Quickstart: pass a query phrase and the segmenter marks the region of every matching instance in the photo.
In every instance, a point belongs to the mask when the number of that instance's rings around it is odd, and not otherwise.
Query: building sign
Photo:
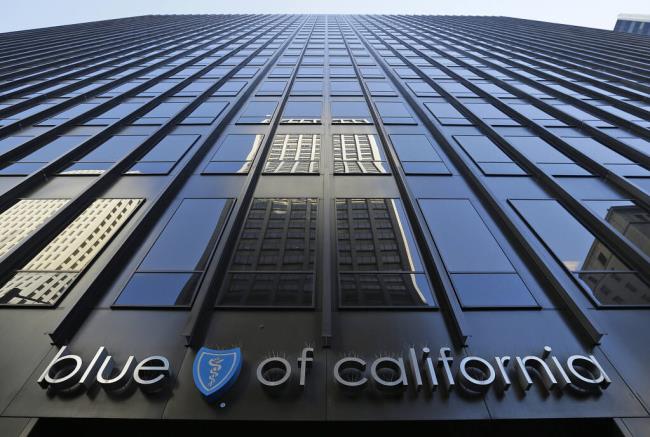
[[[193,376],[195,384],[198,389],[206,398],[210,402],[215,401],[223,391],[227,390],[238,378],[241,368],[243,360],[240,348],[235,348],[227,350],[216,350],[203,347],[198,351],[193,364]]]
[[[125,391],[134,384],[147,392],[159,392],[168,385],[172,374],[169,360],[163,356],[150,356],[138,362],[133,355],[129,356],[121,370],[116,370],[113,358],[103,346],[99,348],[93,358],[85,368],[81,357],[70,353],[67,346],[63,346],[48,365],[40,376],[37,381],[42,387],[55,391],[73,390],[81,388],[90,388],[93,384],[98,384],[107,391],[114,392]]]
[[[562,362],[553,353],[551,347],[545,346],[539,355],[519,356],[498,356],[487,358],[476,356],[453,357],[449,347],[441,347],[435,356],[428,347],[409,349],[406,356],[380,356],[370,361],[358,356],[348,356],[337,360],[332,369],[334,382],[343,392],[353,393],[365,390],[376,390],[386,393],[396,393],[411,387],[416,391],[436,391],[441,386],[447,393],[456,390],[482,395],[492,388],[503,393],[516,383],[525,394],[534,384],[542,384],[546,391],[570,389],[594,394],[607,388],[612,382],[594,355],[572,355]],[[40,385],[54,391],[69,390],[98,384],[108,391],[121,391],[134,384],[148,392],[157,392],[168,386],[172,376],[169,360],[162,356],[150,356],[139,362],[130,355],[121,369],[115,369],[114,362],[105,347],[100,347],[86,368],[80,356],[71,354],[65,345],[58,352],[37,380]],[[193,363],[193,376],[196,387],[209,402],[213,402],[235,384],[241,370],[244,358],[240,348],[217,350],[204,347],[199,350]],[[309,370],[317,358],[313,348],[305,347],[296,358],[297,368],[286,358],[276,356],[264,359],[255,366],[256,380],[264,390],[281,392],[289,384],[308,385]]]

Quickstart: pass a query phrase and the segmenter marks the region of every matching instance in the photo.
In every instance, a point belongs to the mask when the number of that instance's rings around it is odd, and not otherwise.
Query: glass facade
[[[209,331],[219,348],[238,342],[220,334],[256,329],[263,342],[267,331],[293,338],[312,329],[341,355],[353,353],[341,332],[378,332],[367,344],[397,338],[383,329],[411,329],[411,345],[448,330],[464,340],[500,325],[498,320],[568,314],[578,330],[592,340],[608,329],[596,326],[627,311],[646,316],[650,303],[650,45],[635,35],[500,17],[397,15],[234,15],[140,16],[100,23],[1,35],[0,89],[0,311],[32,318],[50,310],[45,331],[58,338],[73,339],[84,320],[115,316],[128,325],[132,318],[169,317],[174,342],[184,335],[190,345],[213,320],[227,320],[228,329]],[[296,322],[296,328],[278,328],[282,320]],[[517,344],[505,328],[499,335]]]

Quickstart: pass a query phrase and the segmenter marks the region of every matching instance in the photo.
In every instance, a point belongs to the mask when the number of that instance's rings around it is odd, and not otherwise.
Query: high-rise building
[[[636,14],[620,14],[615,25],[614,30],[620,32],[634,33],[644,35],[650,35],[650,15]]]
[[[441,435],[647,435],[650,425],[650,198],[650,46],[636,35],[504,17],[388,15],[182,15],[139,17],[0,34],[0,435],[223,433],[226,420],[244,426],[265,421],[272,431],[311,425],[302,422],[334,422],[345,427],[405,421]]]

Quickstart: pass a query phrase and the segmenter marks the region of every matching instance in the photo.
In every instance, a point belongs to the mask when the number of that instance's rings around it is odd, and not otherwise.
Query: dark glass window
[[[210,124],[214,122],[229,104],[228,102],[218,101],[209,101],[202,103],[191,113],[185,118],[181,124]]]
[[[127,174],[167,174],[196,141],[199,135],[168,135],[151,149],[147,154],[131,167]]]
[[[244,81],[228,81],[220,87],[213,94],[213,96],[226,97],[233,97],[239,94],[240,91],[245,87],[248,82]]]
[[[396,96],[395,90],[392,87],[389,82],[381,81],[366,81],[366,84],[370,92],[373,97],[385,96],[389,97]]]
[[[471,123],[457,110],[449,103],[428,102],[424,104],[427,108],[442,125],[471,125]]]
[[[312,124],[321,122],[322,103],[318,101],[307,101],[289,100],[286,105],[281,119],[281,123],[290,124]]]
[[[340,307],[410,307],[435,306],[435,300],[421,260],[417,245],[402,204],[399,199],[336,199],[336,228]]]
[[[122,159],[129,153],[145,141],[149,137],[140,135],[119,135],[111,138],[97,147],[61,172],[60,174],[67,175],[101,174],[111,167],[117,162]]]
[[[218,306],[248,307],[312,307],[314,303],[318,199],[262,199],[254,199],[231,259],[229,269],[218,299]]]
[[[361,87],[358,81],[354,80],[354,81],[349,80],[347,81],[337,80],[339,81],[330,81],[330,95],[335,96],[361,96],[362,92]]]
[[[455,290],[462,305],[467,308],[478,307],[524,307],[537,305],[532,296],[490,231],[468,199],[420,199],[419,203],[429,229],[441,255],[446,268],[450,274]]]
[[[589,157],[607,167],[614,172],[624,176],[650,177],[650,172],[642,167],[638,165],[606,146],[591,138],[581,137],[567,137],[562,139]]]
[[[603,243],[588,230],[555,200],[510,200],[511,204],[533,231],[560,263],[564,266],[592,297],[598,303],[604,305],[650,305],[650,287]],[[597,209],[602,209],[602,205],[591,205]]]
[[[406,174],[451,174],[432,145],[430,141],[425,135],[417,134],[401,134],[390,136],[392,142],[399,159]]]
[[[367,104],[363,101],[332,101],[331,104],[332,124],[371,124],[372,121]]]
[[[88,121],[83,124],[88,125],[106,125],[112,123],[117,120],[125,117],[134,111],[142,106],[142,103],[134,103],[126,102],[118,105],[112,108],[101,114],[92,120]]]
[[[8,165],[0,170],[0,175],[27,175],[37,170],[76,147],[90,137],[86,136],[62,136],[18,160]]]
[[[589,176],[590,173],[575,163],[565,155],[540,138],[528,136],[509,136],[504,138],[530,160],[546,171],[556,176]]]
[[[380,101],[375,103],[384,124],[417,124],[404,104],[400,102],[388,102]]]
[[[322,95],[323,81],[318,81],[298,80],[294,82],[291,92],[291,95],[299,95],[318,96]]]
[[[214,154],[202,174],[237,174],[248,173],[253,160],[255,157],[263,139],[263,135],[247,134],[233,134],[227,135]]]
[[[183,200],[160,234],[117,300],[115,305],[139,306],[191,305],[198,277],[204,269],[211,251],[216,243],[230,207],[230,201],[226,199],[187,198]]]
[[[277,80],[273,81],[271,80],[267,80],[261,84],[257,91],[257,96],[281,96],[286,88],[287,81],[283,81]]]
[[[0,154],[3,154],[29,141],[34,136],[10,136],[0,140]]]
[[[526,172],[509,158],[499,147],[486,137],[475,135],[473,136],[454,136],[454,138],[481,170],[485,175],[506,176],[517,176],[526,175]]]
[[[277,106],[277,102],[273,101],[250,101],[241,114],[237,122],[239,124],[269,124]]]

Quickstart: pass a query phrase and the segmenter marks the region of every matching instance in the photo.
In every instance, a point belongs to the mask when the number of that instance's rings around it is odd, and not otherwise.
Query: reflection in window
[[[0,175],[16,176],[21,175],[28,175],[37,171],[43,167],[48,163],[53,161],[75,148],[89,138],[88,136],[63,136],[57,138],[49,143],[32,152],[16,161],[10,163],[5,167],[0,170]]]
[[[209,256],[217,242],[221,230],[230,207],[231,201],[226,199],[194,198],[186,198],[181,203],[133,275],[116,301],[116,305],[133,306],[158,306],[191,305],[198,280],[205,267]]]
[[[445,175],[450,173],[429,140],[425,135],[417,134],[401,134],[399,135],[390,135],[391,140],[404,170],[405,174],[428,174]]]
[[[322,95],[322,89],[323,85],[322,81],[295,80],[291,91],[291,95],[297,95],[318,96]]]
[[[562,139],[595,161],[600,163],[612,171],[622,176],[645,177],[650,177],[650,171],[638,165],[606,146],[591,138],[581,137],[568,137]]]
[[[227,135],[214,154],[205,168],[202,174],[243,174],[248,172],[262,142],[263,135],[257,135],[251,134],[245,135],[236,134],[232,135]]]
[[[362,92],[360,84],[357,80],[350,80],[346,81],[341,80],[337,81],[330,81],[330,96],[362,96]]]
[[[545,171],[555,176],[589,176],[590,173],[575,163],[565,155],[540,138],[529,136],[509,136],[504,138],[536,165]]]
[[[385,174],[389,172],[389,167],[386,161],[386,157],[382,146],[375,135],[357,134],[338,134],[333,136],[334,162],[334,174]]]
[[[168,135],[156,145],[126,172],[126,174],[137,175],[161,175],[168,174],[176,164],[195,142],[199,137],[199,135]]]
[[[264,168],[264,173],[279,174],[316,174],[319,172],[320,150],[320,134],[280,134],[275,136]]]
[[[471,122],[467,120],[464,116],[449,103],[439,102],[428,102],[424,104],[427,108],[442,125],[471,125]]]
[[[142,202],[142,199],[97,199],[87,208],[33,258],[9,278],[0,289],[0,304],[25,305],[53,305],[58,301],[128,220]]]
[[[461,136],[458,135],[453,137],[485,175],[492,176],[520,176],[528,174],[513,161],[495,144],[488,138],[484,136],[475,135]]]
[[[404,104],[400,102],[391,102],[379,101],[375,102],[377,109],[384,124],[417,124]]]
[[[367,104],[363,101],[331,101],[332,124],[372,124],[372,121]]]
[[[97,147],[80,159],[72,164],[64,170],[59,173],[63,175],[96,175],[104,173],[106,171],[145,141],[149,137],[141,135],[118,135],[111,138]]]
[[[509,260],[476,210],[468,199],[420,199],[419,203],[429,229],[453,283],[454,288],[463,307],[468,308],[495,307],[521,307],[536,306],[536,303]]]
[[[36,229],[53,215],[68,202],[66,199],[22,199],[0,214],[0,256],[4,255],[29,234]]]
[[[311,307],[314,303],[318,199],[254,199],[230,262],[230,266],[217,303],[221,306],[266,307]]]
[[[183,124],[187,124],[204,125],[213,123],[215,119],[219,116],[228,105],[228,102],[218,101],[208,101],[202,103],[180,123]]]
[[[250,101],[242,112],[237,122],[239,124],[269,124],[277,106],[277,102],[273,101]]]
[[[412,307],[435,306],[435,302],[406,213],[400,200],[396,199],[336,199],[337,223],[336,227],[340,306],[345,307]]]
[[[305,101],[289,100],[286,105],[281,119],[281,123],[286,124],[316,124],[321,122],[322,103],[318,101]]]
[[[603,243],[588,230],[555,200],[509,200],[514,208],[556,258],[583,286],[598,303],[604,305],[650,305],[650,287]],[[607,208],[600,204],[592,204],[591,207],[602,212]],[[615,218],[620,221],[634,217],[622,214]],[[610,220],[614,219],[610,214]]]
[[[287,81],[281,81],[277,80],[275,81],[267,80],[261,84],[257,91],[256,95],[261,96],[280,96],[282,95],[287,84]]]
[[[650,256],[650,214],[630,201],[622,200],[589,200],[583,202],[587,206],[600,217],[611,225],[623,235],[634,245],[638,247],[641,251]]]

